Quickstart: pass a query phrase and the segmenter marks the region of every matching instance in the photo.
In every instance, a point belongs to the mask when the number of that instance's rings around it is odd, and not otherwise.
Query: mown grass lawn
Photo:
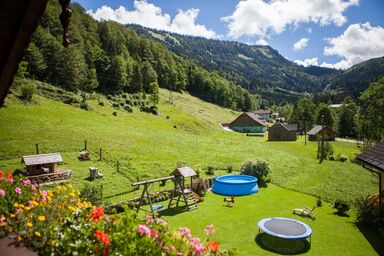
[[[55,152],[62,152],[64,157],[64,167],[74,171],[73,183],[80,188],[86,184],[102,184],[109,202],[115,202],[130,198],[137,194],[114,195],[132,190],[131,181],[167,176],[176,167],[177,163],[182,162],[196,169],[202,169],[203,176],[208,164],[224,169],[230,165],[237,169],[244,161],[259,158],[268,161],[272,168],[272,183],[308,194],[319,196],[330,202],[338,198],[350,200],[375,193],[377,189],[377,178],[361,167],[349,161],[345,163],[334,161],[325,161],[320,164],[316,158],[317,143],[308,142],[306,147],[302,138],[295,142],[267,142],[267,137],[248,137],[243,134],[223,131],[219,125],[220,122],[230,122],[239,114],[202,101],[187,94],[174,93],[174,105],[167,103],[168,91],[161,90],[160,114],[156,116],[140,112],[136,108],[132,114],[122,111],[117,111],[117,116],[112,116],[113,109],[105,98],[106,106],[102,107],[98,105],[96,100],[89,100],[93,111],[85,111],[60,102],[35,96],[35,104],[25,105],[11,98],[6,101],[6,106],[0,109],[0,139],[2,143],[0,150],[0,169],[14,168],[22,168],[20,161],[21,155],[35,154],[35,143],[40,145],[40,153]],[[332,142],[336,154],[345,154],[351,159],[360,152],[355,144],[344,142]],[[84,140],[88,140],[88,147],[94,153],[92,162],[79,162],[77,155],[84,145]],[[105,174],[103,180],[90,182],[86,178],[89,174],[88,170],[89,166],[96,166]],[[98,161],[97,151],[103,148],[103,161]],[[120,160],[120,173],[115,172],[116,160]]]
[[[312,220],[292,214],[292,209],[307,206],[311,207],[315,205],[317,198],[296,192],[284,189],[274,185],[270,185],[266,188],[262,188],[254,195],[237,197],[233,207],[228,207],[223,202],[223,197],[208,192],[205,202],[199,203],[199,209],[192,211],[182,211],[176,208],[167,209],[159,212],[162,217],[169,221],[171,228],[190,227],[193,235],[204,237],[204,229],[207,224],[214,224],[216,231],[212,238],[220,242],[221,246],[226,249],[237,248],[240,255],[276,255],[276,253],[263,249],[257,244],[256,239],[258,232],[257,223],[261,218],[278,217],[284,217],[296,219],[304,222],[312,228],[312,247],[303,254],[310,255],[359,255],[363,256],[384,254],[384,238],[371,231],[364,231],[364,235],[355,224],[355,216],[351,211],[350,216],[344,217],[335,215],[332,206],[323,202],[323,206],[314,210],[316,220]],[[267,247],[272,245],[276,247],[284,247],[295,252],[300,251],[301,243],[289,243],[273,240],[265,236],[262,240]],[[364,236],[376,237],[370,243]]]

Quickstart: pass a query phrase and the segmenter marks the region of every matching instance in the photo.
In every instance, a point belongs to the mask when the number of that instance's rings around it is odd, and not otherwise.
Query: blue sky
[[[148,0],[144,1],[124,0],[109,1],[105,0],[76,0],[96,19],[109,19],[124,23],[137,23],[145,26],[172,31],[178,33],[195,35],[226,40],[238,41],[250,44],[267,44],[280,52],[284,57],[303,65],[318,65],[345,69],[352,65],[371,58],[384,56],[384,0],[378,0],[241,0]]]

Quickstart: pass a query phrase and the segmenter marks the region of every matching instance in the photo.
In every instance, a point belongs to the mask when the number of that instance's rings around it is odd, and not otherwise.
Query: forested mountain
[[[371,59],[367,61],[357,64],[344,71],[340,72],[337,76],[332,76],[330,81],[327,87],[333,90],[336,90],[346,95],[351,95],[356,98],[360,96],[360,93],[367,89],[370,83],[377,81],[380,77],[384,76],[384,56],[379,58]]]
[[[66,50],[61,44],[62,30],[58,17],[61,11],[58,1],[50,0],[44,14],[28,48],[24,59],[28,65],[27,70],[30,77],[62,87],[68,90],[97,91],[109,94],[116,94],[122,92],[135,93],[139,92],[150,93],[154,85],[174,90],[186,90],[207,101],[223,106],[244,111],[252,110],[255,106],[255,98],[245,89],[231,82],[214,72],[210,72],[190,61],[171,52],[163,45],[140,36],[133,30],[114,22],[105,21],[97,22],[77,3],[72,4],[72,15],[69,29],[71,44]]]
[[[198,64],[211,71],[215,71],[229,80],[246,88],[252,92],[260,94],[265,98],[279,100],[277,101],[286,100],[286,97],[294,97],[305,92],[320,92],[327,83],[328,79],[331,74],[338,74],[339,70],[317,67],[304,67],[296,64],[288,60],[282,56],[275,50],[269,46],[249,45],[237,42],[214,40],[197,37],[182,35],[168,32],[145,28],[137,25],[127,25],[132,28],[139,34],[162,43],[178,55],[186,57],[193,60]]]

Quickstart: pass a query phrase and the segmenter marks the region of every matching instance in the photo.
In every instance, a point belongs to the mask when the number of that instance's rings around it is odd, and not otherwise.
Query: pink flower
[[[194,252],[198,255],[200,255],[204,253],[205,249],[205,248],[198,238],[193,238],[192,241],[192,248]]]
[[[32,201],[30,200],[29,199],[28,204],[30,207],[34,207],[34,205]]]
[[[12,183],[13,183],[14,179],[13,181],[13,177],[11,173],[8,173],[7,180],[7,182]]]
[[[0,195],[3,197],[5,197],[6,193],[3,189],[0,189]]]
[[[23,186],[31,185],[31,182],[28,178],[27,180],[23,180]]]
[[[16,187],[15,190],[16,193],[18,194],[22,194],[22,190],[20,188]]]
[[[152,215],[148,215],[147,217],[146,215],[146,223],[148,224],[152,224],[154,220],[153,216]]]
[[[213,225],[207,225],[205,229],[205,233],[208,235],[215,233],[215,229]]]
[[[164,219],[160,218],[157,218],[156,221],[156,223],[162,226],[166,226],[167,224],[167,223]]]
[[[151,232],[150,228],[145,225],[139,224],[138,227],[137,232],[141,235],[146,235],[147,237],[151,237]]]
[[[180,227],[178,232],[179,236],[189,238],[191,238],[191,233],[189,228],[185,227]]]
[[[32,184],[31,186],[33,190],[36,190],[38,188],[38,184]]]

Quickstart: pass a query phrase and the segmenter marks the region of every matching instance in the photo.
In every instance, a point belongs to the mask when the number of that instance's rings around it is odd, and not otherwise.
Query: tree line
[[[254,109],[256,104],[256,98],[243,88],[234,84],[216,73],[207,71],[196,64],[171,52],[164,46],[159,43],[138,36],[135,31],[115,22],[107,21],[96,22],[77,2],[72,5],[72,15],[69,30],[72,43],[67,49],[61,45],[62,30],[58,17],[61,10],[57,1],[49,1],[45,12],[26,52],[24,59],[28,64],[27,72],[29,77],[56,85],[72,91],[80,90],[87,92],[96,91],[107,94],[130,93],[151,93],[156,84],[160,87],[175,91],[187,90],[192,94],[210,102],[237,110],[246,111]]]

